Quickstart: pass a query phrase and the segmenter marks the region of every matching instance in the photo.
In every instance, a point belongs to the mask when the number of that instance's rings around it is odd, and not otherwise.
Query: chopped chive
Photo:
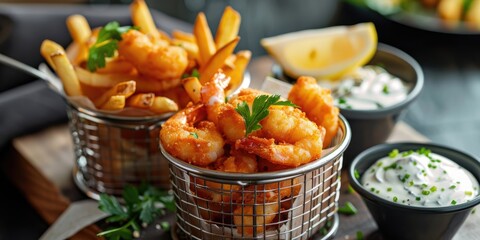
[[[448,188],[450,189],[455,189],[456,187],[456,185],[453,185]]]
[[[414,184],[413,180],[412,182],[411,180],[409,183],[409,186],[413,186]]]
[[[465,195],[470,196],[474,195],[473,194],[473,192],[471,191],[465,191]]]
[[[364,238],[363,232],[361,231],[357,231],[356,234],[356,240],[363,240]]]
[[[458,203],[454,200],[452,200],[451,203],[452,205],[456,205]]]
[[[430,189],[430,190],[432,193],[437,191],[437,187],[436,186],[432,186]]]
[[[370,189],[373,193],[375,190],[375,188],[373,187]]]
[[[441,191],[444,192],[445,190],[445,188],[441,188]]]
[[[383,163],[384,162],[379,161],[376,165],[379,167],[381,167]]]
[[[389,94],[389,89],[388,85],[384,84],[382,91],[384,94]]]
[[[397,149],[393,149],[389,154],[388,156],[391,158],[393,158],[397,157],[398,153],[399,155],[399,150]]]
[[[356,179],[360,179],[360,175],[358,171],[355,169],[354,172],[354,176]]]
[[[405,183],[407,179],[408,180],[410,178],[410,174],[405,174],[401,180],[401,181]]]
[[[345,205],[339,208],[338,209],[338,213],[344,214],[347,215],[353,215],[357,213],[358,211],[356,207],[350,202],[346,201],[348,202],[345,202]]]
[[[416,201],[420,201],[421,199],[421,197],[416,197]]]
[[[391,192],[392,190],[392,188],[390,186],[388,189],[387,187],[387,192]]]
[[[413,161],[413,165],[416,166],[417,165],[417,161]]]
[[[399,201],[398,200],[398,199],[395,195],[393,198],[394,203],[395,202]]]
[[[162,221],[160,224],[162,230],[167,231],[170,229],[170,226],[169,222],[165,221]]]
[[[471,214],[475,214],[476,210],[476,208],[474,208],[471,212]]]
[[[408,150],[410,151],[406,151],[402,153],[402,157],[405,157],[410,155],[413,154],[414,151],[412,150]],[[415,164],[416,166],[416,163]]]
[[[431,192],[427,190],[423,190],[422,193],[424,195],[429,195]]]
[[[376,190],[375,193],[378,194],[381,192],[378,190]]]
[[[345,98],[341,97],[338,99],[340,105],[341,104],[346,104],[347,102]]]
[[[384,167],[385,172],[386,171],[390,169],[394,169],[397,168],[397,164],[396,163],[392,163],[392,164],[386,167]]]
[[[445,170],[442,171],[444,172],[442,173],[447,174],[447,171]]]
[[[429,186],[426,184],[422,184],[422,186],[421,184],[422,188],[427,188]]]
[[[351,185],[349,184],[348,183],[347,189],[348,193],[355,193],[355,191]]]
[[[198,134],[194,132],[191,132],[190,135],[191,135],[196,139],[198,139]]]

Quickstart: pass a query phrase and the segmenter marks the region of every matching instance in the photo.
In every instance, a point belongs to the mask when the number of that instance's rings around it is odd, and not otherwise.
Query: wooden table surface
[[[13,144],[13,150],[8,161],[4,161],[4,169],[8,169],[9,177],[24,194],[30,203],[49,224],[53,223],[68,206],[72,202],[86,198],[73,183],[72,176],[72,168],[74,163],[72,142],[70,134],[66,125],[60,125],[51,127],[39,132],[14,139]],[[351,216],[340,216],[340,224],[335,239],[355,239],[357,231],[363,232],[367,239],[383,239],[374,221],[358,195],[346,192],[347,178],[344,168],[342,172],[342,186],[339,205],[343,205],[347,201],[352,202],[359,210],[358,214]],[[252,87],[259,88],[265,76],[269,74],[272,61],[269,57],[261,57],[252,61],[249,69],[252,80]],[[400,121],[388,141],[392,142],[405,141],[411,141],[424,142],[429,140],[404,123]],[[472,214],[457,235],[455,239],[480,239],[479,227],[480,221],[480,214]],[[73,239],[95,239],[95,233],[99,231],[98,227],[93,225],[76,234]],[[158,234],[152,234],[158,238]]]

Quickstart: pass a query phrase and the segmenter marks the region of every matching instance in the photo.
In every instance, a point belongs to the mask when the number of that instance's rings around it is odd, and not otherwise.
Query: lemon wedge
[[[299,31],[262,39],[261,44],[267,51],[281,66],[286,74],[292,77],[296,78],[300,76],[312,76],[318,79],[335,79],[367,63],[373,56],[377,47],[377,33],[373,23],[360,23],[360,24],[349,26],[338,26],[320,29]]]

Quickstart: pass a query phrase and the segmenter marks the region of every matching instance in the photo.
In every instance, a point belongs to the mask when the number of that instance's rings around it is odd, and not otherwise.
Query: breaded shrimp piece
[[[307,117],[321,127],[325,128],[326,132],[324,141],[323,142],[323,147],[326,148],[331,144],[332,139],[336,136],[338,128],[338,120],[339,110],[334,104],[330,89],[326,89],[319,86],[314,78],[308,77],[300,77],[293,86],[288,96],[289,100],[300,107],[300,109],[306,113]]]
[[[260,137],[249,135],[248,137],[237,140],[235,146],[237,149],[241,149],[265,159],[273,163],[292,167],[296,167],[320,158],[322,150],[324,134],[324,130],[319,128],[316,124],[305,117],[305,114],[298,109],[287,106],[270,106],[269,111],[269,115],[261,121],[262,127]]]
[[[176,79],[180,78],[187,68],[188,62],[187,52],[183,48],[176,46],[171,46],[167,41],[163,40],[154,41],[146,35],[136,30],[132,30],[123,34],[118,49],[119,55],[134,65],[141,74],[155,79],[164,80]]]
[[[160,132],[160,138],[165,149],[168,152],[173,156],[185,161],[191,164],[199,166],[207,166],[215,161],[225,153],[223,148],[225,143],[222,136],[213,123],[208,121],[201,121],[206,119],[206,110],[205,106],[201,104],[188,106],[184,109],[174,115],[164,123]]]

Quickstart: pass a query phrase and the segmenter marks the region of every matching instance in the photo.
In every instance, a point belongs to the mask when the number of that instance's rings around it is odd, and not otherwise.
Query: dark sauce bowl
[[[472,200],[468,202],[456,205],[441,207],[429,207],[409,206],[387,200],[378,196],[362,186],[360,180],[366,170],[379,159],[388,155],[393,149],[397,149],[401,152],[424,147],[429,149],[433,152],[448,158],[467,170],[479,181],[480,179],[480,162],[475,158],[463,152],[444,146],[433,144],[407,143],[396,143],[394,144],[383,144],[372,147],[364,151],[355,158],[348,169],[348,176],[350,184],[361,197],[371,213],[384,237],[387,239],[407,239],[411,240],[422,239],[451,239],[456,233],[470,213],[473,207],[480,203],[480,195],[478,195]],[[354,177],[358,174],[360,179]]]
[[[344,163],[348,166],[353,159],[362,151],[372,146],[383,143],[387,140],[397,122],[402,118],[410,104],[415,101],[422,89],[424,84],[424,77],[422,69],[416,60],[403,51],[388,45],[379,43],[375,54],[367,65],[380,65],[391,74],[401,79],[409,88],[409,92],[406,99],[394,105],[379,109],[371,110],[360,110],[340,108],[340,112],[347,120],[351,126],[352,134],[351,144],[344,153]],[[274,77],[284,81],[294,82],[296,80],[284,74],[280,66],[275,64],[272,70]]]

